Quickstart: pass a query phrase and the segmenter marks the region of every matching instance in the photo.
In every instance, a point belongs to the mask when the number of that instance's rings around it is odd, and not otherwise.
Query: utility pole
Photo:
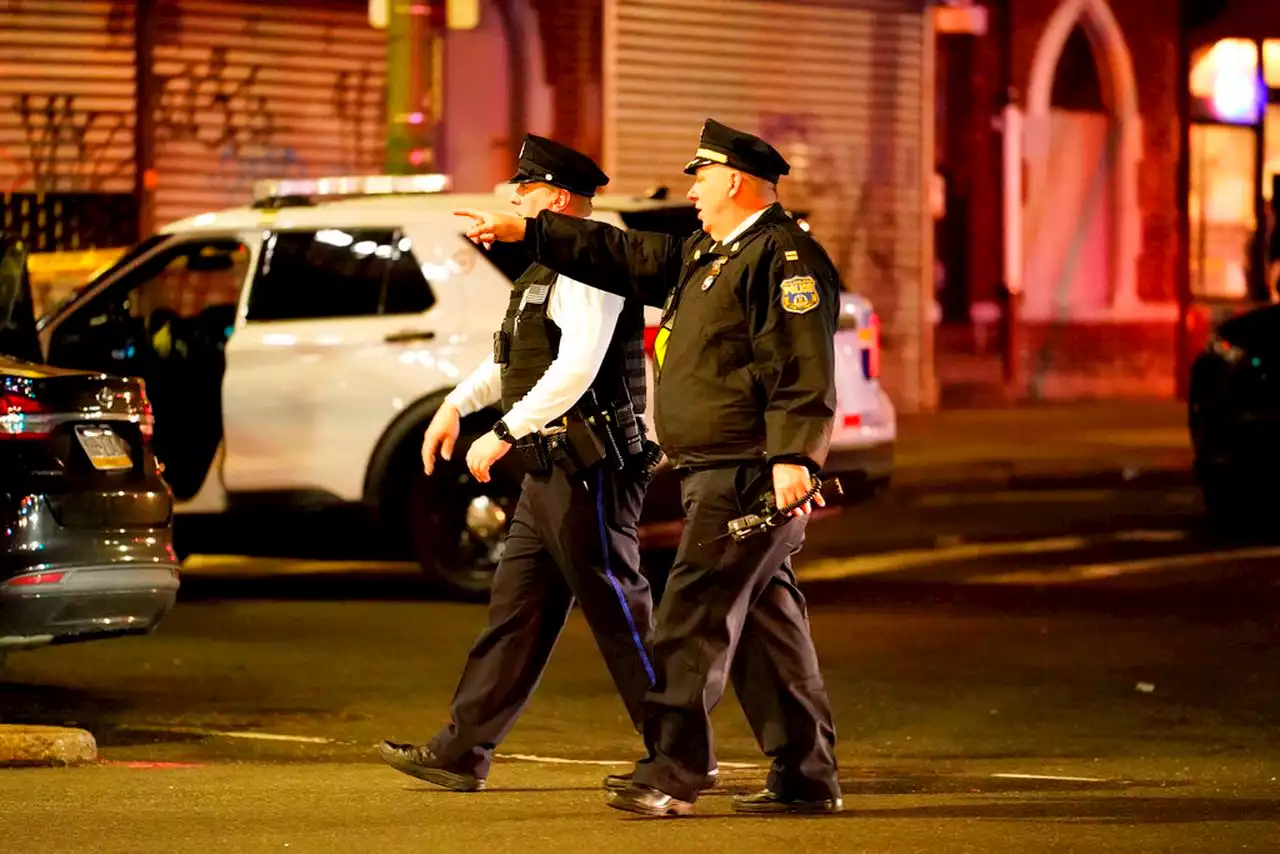
[[[386,170],[388,174],[420,174],[440,171],[440,123],[442,118],[444,47],[446,0],[390,0],[386,4],[387,53],[387,129]]]
[[[155,192],[158,181],[155,165],[155,141],[156,81],[153,65],[157,26],[155,0],[138,0],[135,7],[135,94],[136,104],[135,143],[135,181],[134,194],[137,205],[137,217],[138,239],[144,239],[154,232],[155,204]]]

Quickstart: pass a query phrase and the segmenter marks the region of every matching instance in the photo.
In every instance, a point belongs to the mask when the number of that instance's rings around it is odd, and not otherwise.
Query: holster
[[[520,451],[529,470],[535,475],[544,475],[551,470],[552,462],[548,445],[545,436],[535,433],[517,440],[515,448]]]
[[[565,419],[564,426],[548,432],[546,436],[552,462],[561,467],[571,476],[576,476],[597,465],[603,464],[620,471],[643,449],[638,423],[629,404],[624,407],[601,407],[594,391],[590,389]]]
[[[565,426],[552,430],[545,434],[551,462],[562,469],[571,477],[578,477],[608,457],[604,445],[584,421],[576,418],[570,418]]]

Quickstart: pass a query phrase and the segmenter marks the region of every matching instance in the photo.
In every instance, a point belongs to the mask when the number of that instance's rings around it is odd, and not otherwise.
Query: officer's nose
[[[698,196],[696,190],[696,186],[691,186],[686,194],[687,199],[692,202],[696,202],[698,200]]]

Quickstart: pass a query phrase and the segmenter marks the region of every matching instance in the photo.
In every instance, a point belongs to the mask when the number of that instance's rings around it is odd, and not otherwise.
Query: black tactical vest
[[[545,266],[533,263],[515,283],[502,328],[508,342],[508,359],[501,367],[502,405],[504,413],[528,393],[547,370],[558,354],[561,330],[547,315],[552,290],[558,275]],[[645,412],[646,394],[643,342],[643,305],[628,299],[620,316],[600,368],[591,386],[602,406],[631,402],[637,416]]]

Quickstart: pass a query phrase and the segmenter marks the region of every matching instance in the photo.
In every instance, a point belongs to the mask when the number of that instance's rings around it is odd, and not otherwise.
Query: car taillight
[[[154,418],[152,406],[148,397],[144,385],[141,391],[141,415],[139,423],[139,428],[142,435],[148,440],[153,437],[154,427]]]
[[[31,586],[60,583],[65,576],[65,573],[61,572],[42,572],[16,576],[7,582],[7,586]]]
[[[881,346],[880,321],[877,314],[872,313],[869,318],[867,326],[859,331],[859,339],[862,344],[862,364],[864,375],[868,380],[877,379],[880,372]]]
[[[45,408],[37,401],[25,395],[12,391],[2,391],[0,395],[0,439],[26,439],[47,436],[49,431],[46,423],[34,423],[33,417],[45,413]]]

